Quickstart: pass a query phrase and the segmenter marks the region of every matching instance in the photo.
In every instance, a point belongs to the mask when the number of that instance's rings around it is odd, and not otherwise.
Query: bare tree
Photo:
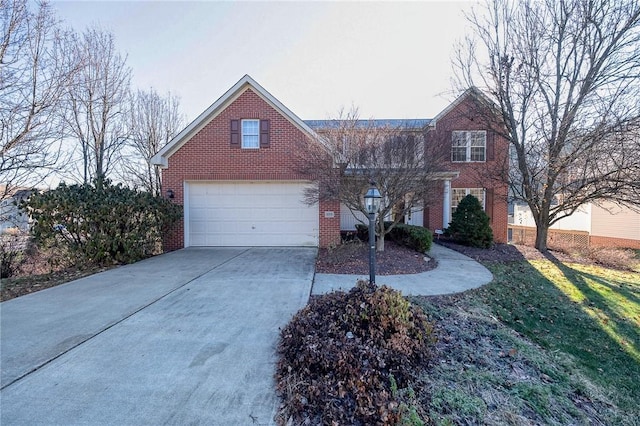
[[[80,160],[82,181],[86,183],[94,179],[99,180],[104,179],[119,160],[120,152],[128,137],[128,114],[131,71],[126,62],[126,56],[122,56],[116,49],[114,36],[110,33],[92,27],[75,38],[73,53],[75,62],[79,69],[68,89],[66,95],[67,108],[66,121],[79,145],[81,156]]]
[[[548,228],[559,220],[570,215],[586,203],[608,200],[629,206],[640,206],[640,139],[638,129],[640,114],[640,3],[636,0],[487,0],[483,8],[468,15],[473,32],[461,45],[455,60],[458,84],[464,87],[477,86],[493,101],[504,126],[503,134],[511,143],[511,165],[498,177],[509,180],[511,197],[528,203],[537,226],[536,248],[546,252]]]
[[[0,43],[0,184],[0,200],[12,193],[18,186],[36,186],[59,166],[59,144],[62,138],[62,123],[57,117],[61,104],[61,97],[73,74],[74,69],[68,60],[66,34],[60,31],[52,11],[46,2],[38,2],[36,12],[30,11],[27,0],[0,0],[0,24],[2,28]]]
[[[169,93],[163,97],[152,88],[148,91],[139,90],[131,97],[130,118],[130,126],[131,131],[128,143],[128,147],[132,152],[122,166],[124,176],[126,176],[126,180],[156,195],[161,195],[161,174],[159,168],[151,163],[150,159],[168,142],[173,138],[184,125],[184,118],[179,109],[179,98]]]
[[[318,130],[321,140],[300,150],[299,170],[319,183],[308,189],[306,195],[307,204],[322,200],[338,200],[354,212],[358,211],[366,215],[363,197],[374,181],[383,196],[376,224],[377,251],[384,251],[385,236],[413,209],[423,207],[431,201],[435,193],[443,162],[443,151],[432,144],[425,145],[423,129],[408,125],[390,125],[374,120],[361,120],[356,108],[347,113],[342,112],[336,120],[330,120],[326,127]],[[384,220],[391,220],[391,226],[385,227]]]

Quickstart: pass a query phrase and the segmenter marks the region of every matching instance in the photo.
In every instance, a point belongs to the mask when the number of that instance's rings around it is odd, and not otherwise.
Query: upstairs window
[[[262,148],[270,148],[270,120],[266,119],[253,119],[234,119],[230,120],[230,146],[233,148],[239,148],[252,150]]]
[[[254,119],[244,119],[240,121],[242,125],[241,138],[241,147],[244,149],[256,149],[260,147],[260,120]]]
[[[451,162],[482,162],[486,161],[486,131],[482,130],[478,131],[452,131],[452,141]]]

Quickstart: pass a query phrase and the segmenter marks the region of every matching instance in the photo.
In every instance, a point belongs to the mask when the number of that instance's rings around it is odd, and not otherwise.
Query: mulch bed
[[[369,245],[359,241],[350,241],[334,248],[324,249],[319,249],[316,265],[316,272],[321,273],[369,275]],[[390,241],[385,241],[385,251],[376,253],[376,275],[391,275],[419,273],[434,269],[437,265],[436,261],[421,253]]]
[[[530,260],[545,259],[544,255],[533,247],[520,245],[502,244],[495,244],[488,248],[480,248],[464,246],[442,238],[433,242],[461,253],[477,261],[498,262],[505,262],[518,261],[526,259]],[[551,252],[561,257],[562,254]]]
[[[526,260],[548,260],[555,262],[585,264],[595,264],[605,267],[632,271],[637,261],[632,250],[596,247],[587,249],[573,248],[562,249],[558,248],[549,248],[547,253],[542,253],[532,246],[505,244],[495,244],[489,249],[469,247],[454,243],[446,239],[439,239],[434,242],[461,253],[480,262],[492,262],[501,263]]]
[[[546,255],[531,246],[504,244],[495,244],[490,248],[475,248],[458,244],[446,239],[442,238],[433,242],[452,249],[480,262],[494,262],[501,263],[525,260],[541,260],[548,259],[554,261],[582,263],[590,263],[590,259],[584,258],[558,250],[550,250]],[[346,242],[337,247],[326,249],[320,249],[316,263],[316,272],[323,273],[368,275],[369,271],[369,255],[368,244],[357,240]],[[414,274],[434,269],[437,265],[437,261],[406,247],[399,245],[392,241],[385,241],[385,252],[376,252],[376,275]]]

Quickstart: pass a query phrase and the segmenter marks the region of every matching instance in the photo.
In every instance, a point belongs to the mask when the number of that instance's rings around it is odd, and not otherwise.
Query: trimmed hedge
[[[403,224],[397,224],[391,231],[389,235],[393,241],[422,253],[430,251],[433,239],[433,235],[429,229],[419,226]]]
[[[422,253],[429,251],[431,248],[433,237],[432,233],[429,229],[419,226],[398,223],[386,237],[397,243]],[[364,241],[368,241],[368,226],[361,224],[356,224],[356,231],[358,238]],[[385,229],[387,229],[391,226],[392,222],[385,222]]]

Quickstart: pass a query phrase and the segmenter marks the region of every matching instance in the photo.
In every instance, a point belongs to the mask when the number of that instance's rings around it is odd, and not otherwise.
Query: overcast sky
[[[429,118],[435,116],[453,99],[451,60],[454,44],[467,30],[461,10],[470,8],[471,2],[449,1],[398,2],[257,2],[73,1],[53,0],[59,18],[79,32],[91,24],[113,32],[119,49],[128,55],[128,62],[133,70],[133,85],[137,88],[154,88],[162,93],[170,91],[181,98],[182,110],[190,121],[204,110],[247,73],[302,119],[324,119],[336,116],[341,107],[359,106],[362,118]]]

